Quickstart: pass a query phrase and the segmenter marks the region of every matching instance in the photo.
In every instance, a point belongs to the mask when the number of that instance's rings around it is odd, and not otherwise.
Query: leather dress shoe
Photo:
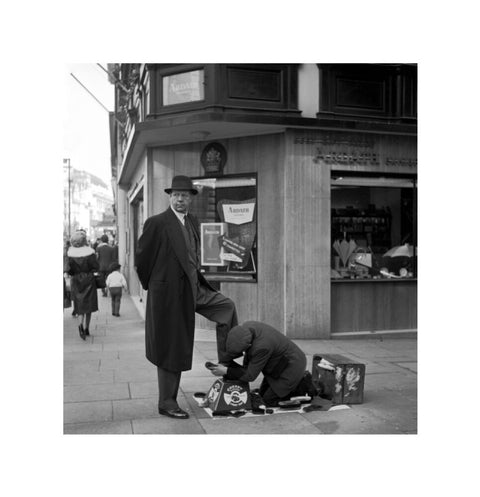
[[[189,418],[189,414],[178,407],[173,409],[163,409],[159,407],[158,410],[159,414],[167,416],[172,418],[179,419],[187,419]]]

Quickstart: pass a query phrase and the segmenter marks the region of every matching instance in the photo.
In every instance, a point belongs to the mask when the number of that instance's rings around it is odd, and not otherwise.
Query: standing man
[[[96,248],[97,257],[99,265],[99,272],[103,274],[105,280],[109,272],[109,268],[112,263],[116,262],[115,257],[115,250],[112,246],[108,244],[108,236],[105,234],[100,237],[100,242]],[[102,292],[103,296],[107,297],[107,289],[102,287]]]
[[[211,287],[199,270],[200,266],[200,244],[198,222],[188,211],[193,196],[198,193],[188,176],[175,176],[172,181],[172,187],[164,190],[170,197],[170,207],[162,213],[151,217],[145,221],[142,234],[139,240],[136,256],[136,269],[143,288],[148,291],[146,309],[146,358],[157,366],[159,393],[158,409],[160,414],[184,420],[190,416],[178,406],[177,397],[182,371],[190,370],[192,363],[195,321],[195,312],[217,323],[216,334],[218,359],[220,363],[228,363],[231,358],[226,351],[226,341],[229,330],[238,323],[235,306],[232,301]]]

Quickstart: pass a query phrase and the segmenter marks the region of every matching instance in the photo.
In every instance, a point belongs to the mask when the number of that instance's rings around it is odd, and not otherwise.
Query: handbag
[[[96,288],[99,289],[103,289],[106,287],[106,283],[104,274],[102,273],[94,273]]]
[[[350,263],[356,263],[360,265],[365,267],[372,268],[372,254],[370,249],[366,249],[362,247],[358,247],[356,251],[352,255],[350,258]]]

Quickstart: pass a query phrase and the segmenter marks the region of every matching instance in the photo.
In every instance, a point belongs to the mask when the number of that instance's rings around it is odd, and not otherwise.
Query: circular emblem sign
[[[206,174],[222,173],[224,167],[227,160],[227,153],[225,148],[220,143],[216,142],[212,142],[205,146],[202,152],[201,157],[201,163],[204,169]]]

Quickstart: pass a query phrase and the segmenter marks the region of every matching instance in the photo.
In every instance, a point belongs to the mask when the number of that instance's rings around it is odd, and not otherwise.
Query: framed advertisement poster
[[[192,201],[191,212],[199,219],[201,230],[201,269],[207,279],[214,281],[226,281],[255,282],[257,273],[257,201],[256,174],[244,174],[213,177],[192,178],[193,184],[199,192]]]
[[[226,233],[226,223],[221,222],[217,223],[200,223],[201,259],[201,266],[224,266],[229,263],[223,258],[224,254],[224,250],[222,244],[223,235]]]

